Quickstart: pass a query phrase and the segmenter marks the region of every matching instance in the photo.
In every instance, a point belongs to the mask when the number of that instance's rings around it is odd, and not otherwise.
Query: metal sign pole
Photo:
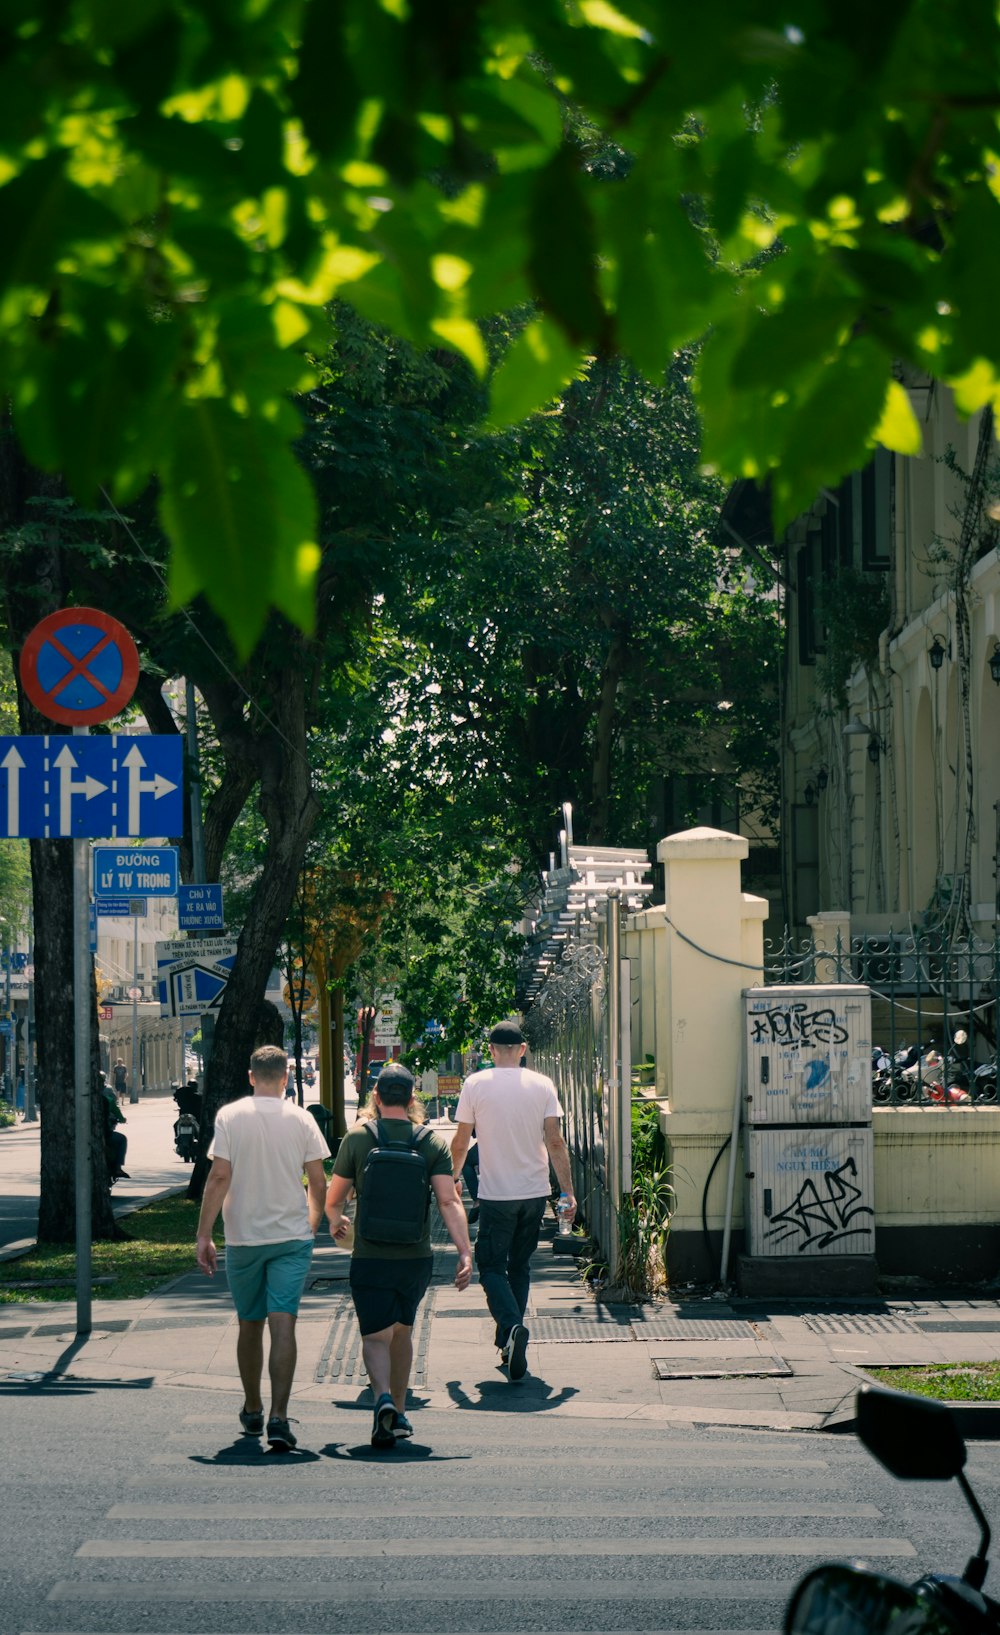
[[[609,1126],[607,1134],[608,1232],[607,1244],[610,1274],[613,1278],[617,1267],[619,1250],[619,1213],[623,1198],[622,1175],[622,1010],[620,912],[621,890],[612,886],[607,895],[608,1068],[609,1080],[608,1110]]]
[[[91,1071],[90,1015],[91,1011],[89,925],[90,844],[88,839],[73,838],[73,952],[75,1043],[74,1059],[75,1095],[75,1194],[77,1335],[91,1333],[92,1239]],[[87,735],[89,727],[74,727],[74,734]]]
[[[137,1012],[139,985],[138,942],[138,916],[133,916],[133,965],[131,1075],[130,1104],[137,1104],[139,1100],[138,1057],[138,1017]]]

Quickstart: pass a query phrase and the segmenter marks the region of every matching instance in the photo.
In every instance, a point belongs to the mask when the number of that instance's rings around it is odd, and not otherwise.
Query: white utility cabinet
[[[746,1120],[747,1125],[863,1123],[871,1120],[871,1045],[870,990],[863,985],[832,984],[765,987],[745,990]]]
[[[758,987],[744,991],[746,1212],[747,1252],[752,1257],[797,1257],[873,1256],[875,1239],[871,1089],[870,989],[851,984]]]

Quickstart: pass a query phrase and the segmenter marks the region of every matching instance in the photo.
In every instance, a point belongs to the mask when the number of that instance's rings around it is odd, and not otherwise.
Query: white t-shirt
[[[464,1082],[456,1111],[456,1120],[474,1125],[479,1147],[479,1197],[486,1200],[509,1201],[547,1196],[550,1188],[548,1155],[543,1136],[544,1118],[563,1116],[553,1081],[546,1076],[522,1067],[495,1067],[471,1074]]]
[[[232,1179],[222,1210],[227,1245],[252,1245],[310,1238],[307,1191],[303,1185],[304,1166],[308,1161],[330,1157],[330,1150],[313,1116],[285,1098],[252,1094],[225,1105],[218,1112],[209,1157],[227,1159],[232,1166]]]

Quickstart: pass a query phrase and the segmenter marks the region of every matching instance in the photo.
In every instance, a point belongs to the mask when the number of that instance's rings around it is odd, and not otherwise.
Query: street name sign
[[[115,735],[60,736],[38,735],[0,736],[0,838],[84,838],[129,839],[145,834],[181,835],[184,826],[182,746],[179,735],[131,736]]]
[[[94,847],[94,894],[98,900],[102,897],[123,899],[176,896],[178,887],[178,852],[176,847],[148,847],[132,848]]]
[[[119,714],[133,696],[139,673],[139,656],[131,635],[120,622],[104,612],[87,606],[59,610],[43,618],[29,633],[23,645],[18,668],[25,693],[42,715],[63,725],[82,727],[105,721]]]
[[[157,972],[161,1017],[199,1016],[205,1012],[218,1010],[236,957],[237,941],[226,939],[172,941],[156,944]]]
[[[178,922],[180,930],[223,930],[224,926],[222,887],[220,883],[180,884],[178,895]]]

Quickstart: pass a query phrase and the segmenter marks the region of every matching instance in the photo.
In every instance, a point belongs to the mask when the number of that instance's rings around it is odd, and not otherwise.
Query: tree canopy
[[[921,433],[894,368],[900,361],[950,383],[965,413],[1000,397],[1000,353],[989,274],[1000,240],[997,112],[1000,105],[1000,21],[991,0],[781,0],[721,0],[702,8],[651,0],[94,0],[8,0],[0,26],[0,378],[28,456],[91,505],[102,488],[124,506],[156,476],[175,599],[206,594],[246,655],[273,605],[309,629],[320,557],[316,501],[293,449],[302,425],[288,398],[310,384],[316,317],[335,294],[411,341],[461,352],[490,384],[492,424],[506,425],[557,396],[589,357],[622,353],[656,380],[679,348],[707,335],[695,380],[705,427],[703,455],[721,474],[769,481],[779,526],[863,458],[873,440],[914,453]],[[482,320],[530,302],[534,316],[493,372]]]

